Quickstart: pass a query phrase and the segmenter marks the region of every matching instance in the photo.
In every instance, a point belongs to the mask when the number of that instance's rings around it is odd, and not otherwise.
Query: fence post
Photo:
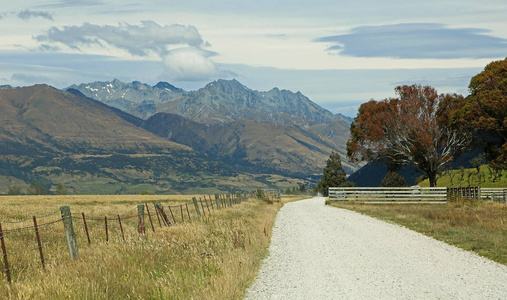
[[[221,205],[220,201],[219,194],[216,193],[215,196],[216,205],[218,210],[221,210]]]
[[[70,209],[70,206],[61,206],[60,209],[63,222],[64,225],[68,248],[71,259],[75,259],[79,256],[76,238],[76,235],[73,226],[72,217]]]
[[[121,221],[121,218],[119,214],[118,216],[118,220],[122,236],[123,241],[125,241],[124,233]]]
[[[144,209],[144,205],[140,204],[139,206],[138,204],[138,219],[139,217],[138,231],[140,234],[144,234],[145,232],[145,228]]]
[[[165,212],[165,211],[162,204],[159,202],[157,203],[156,204],[157,210],[161,216],[166,226],[171,226],[173,225],[171,220],[170,220]]]
[[[10,270],[7,257],[7,252],[5,244],[5,239],[1,225],[1,222],[0,224],[0,239],[3,257],[5,269],[5,271],[7,278],[8,282],[11,283],[11,277]]]
[[[91,245],[91,242],[89,233],[87,224],[86,219],[84,212],[82,212],[82,217],[85,229],[86,234],[87,236],[88,244]]]
[[[201,212],[200,212],[198,203],[196,197],[193,197],[192,200],[197,213],[199,219],[201,219]]]
[[[45,263],[42,246],[39,233],[38,226],[36,221],[36,217],[34,215],[33,217],[34,227],[36,235],[36,238],[38,246],[40,256],[41,260],[42,267],[45,268]]]
[[[226,197],[227,201],[229,207],[232,207],[231,199],[230,194],[229,192]]]
[[[153,232],[155,232],[151,216],[148,205],[145,202],[146,212],[148,215],[149,219]]]

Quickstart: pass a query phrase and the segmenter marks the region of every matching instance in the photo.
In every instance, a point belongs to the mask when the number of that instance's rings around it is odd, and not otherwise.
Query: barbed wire
[[[30,220],[34,219],[33,218],[33,216],[21,220],[15,221],[4,220],[0,220],[0,222],[5,223],[15,224],[16,223],[21,223]],[[38,216],[34,216],[38,219],[40,219],[44,218],[49,217],[56,214],[56,213],[60,212],[60,209],[57,210],[46,215]]]

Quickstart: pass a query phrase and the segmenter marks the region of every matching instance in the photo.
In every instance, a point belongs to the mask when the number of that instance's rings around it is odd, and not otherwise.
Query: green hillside
[[[507,171],[500,171],[496,172],[487,165],[482,165],[479,171],[475,168],[462,168],[446,172],[438,179],[437,184],[438,187],[459,187],[476,186],[496,188],[502,188],[507,186]],[[429,180],[427,179],[417,184],[423,187],[429,187]]]

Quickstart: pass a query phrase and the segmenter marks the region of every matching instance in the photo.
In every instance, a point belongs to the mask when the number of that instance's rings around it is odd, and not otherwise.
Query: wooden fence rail
[[[489,199],[494,201],[506,203],[507,201],[507,188],[481,188],[481,199]]]
[[[329,188],[329,199],[339,201],[364,201],[376,203],[385,203],[389,202],[406,203],[418,202],[427,203],[446,203],[447,199],[447,188],[423,188],[417,187],[395,188],[371,187],[357,188],[359,187],[346,187],[344,188]]]
[[[404,203],[445,203],[448,201],[455,201],[461,198],[470,198],[486,200],[487,199],[499,202],[507,203],[507,188],[492,188],[470,187],[451,188],[439,187],[432,188],[412,187],[386,188],[388,187],[353,187],[349,188],[331,187],[329,190],[329,199],[339,201],[362,201],[374,203],[387,203],[391,202]]]

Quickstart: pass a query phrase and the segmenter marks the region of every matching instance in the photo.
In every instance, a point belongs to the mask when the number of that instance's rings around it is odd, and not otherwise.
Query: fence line
[[[420,187],[400,187],[396,188],[388,187],[330,187],[328,191],[330,200],[343,201],[363,201],[371,203],[389,203],[393,202],[400,203],[445,203],[449,201],[454,201],[465,198],[468,199],[488,199],[505,203],[507,199],[507,188],[492,188],[470,187],[451,188],[439,187],[422,188]]]
[[[480,195],[481,199],[488,199],[499,202],[507,203],[507,188],[481,188],[480,191]]]
[[[131,233],[146,234],[145,216],[147,216],[152,230],[154,232],[153,218],[157,218],[160,228],[164,226],[172,226],[178,223],[173,211],[179,212],[181,217],[181,223],[188,222],[201,219],[198,205],[195,205],[195,217],[191,218],[191,210],[188,203],[177,205],[168,205],[164,206],[160,203],[154,203],[152,212],[147,204],[141,204],[121,214],[117,214],[113,217],[88,215],[83,212],[79,213],[71,213],[69,206],[63,206],[59,209],[46,215],[32,217],[16,221],[0,220],[0,241],[4,268],[0,275],[5,274],[6,279],[9,283],[21,276],[23,270],[33,265],[39,264],[44,268],[48,260],[61,260],[69,257],[73,259],[78,256],[78,246],[77,239],[82,240],[81,246],[92,246],[92,241],[96,241],[104,237],[107,244],[115,236],[125,241],[125,235]],[[204,196],[204,202],[208,213],[205,212],[203,201],[199,198],[204,218],[210,217],[212,211],[224,209],[248,200],[248,195],[238,193],[225,195],[215,194],[216,207],[213,203],[211,195],[208,195],[209,200]],[[62,222],[64,235],[61,229],[54,227]],[[67,248],[70,255],[66,258],[63,254]],[[59,214],[58,218],[50,220],[45,219]],[[164,208],[170,213],[171,218],[169,218]],[[34,224],[26,225],[31,220]],[[33,259],[35,252],[38,258]],[[10,227],[5,229],[6,223]]]
[[[405,203],[419,202],[424,203],[446,203],[447,199],[447,188],[422,188],[418,187],[398,188],[370,187],[359,188],[353,187],[339,188],[331,187],[329,190],[329,200],[346,201],[364,201],[374,203],[386,203],[390,202]]]

